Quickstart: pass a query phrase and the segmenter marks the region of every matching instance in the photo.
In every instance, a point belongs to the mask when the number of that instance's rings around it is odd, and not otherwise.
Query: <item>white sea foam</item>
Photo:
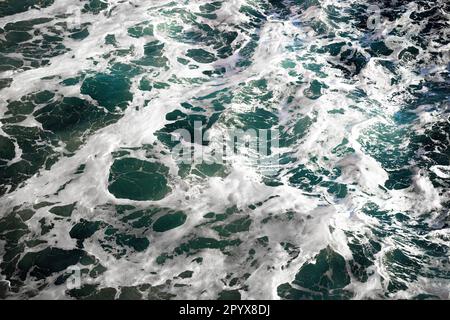
[[[116,259],[102,249],[96,237],[86,240],[84,250],[97,257],[108,270],[97,279],[106,287],[132,286],[147,283],[161,285],[187,269],[195,271],[188,291],[177,291],[177,298],[214,298],[223,288],[222,280],[230,273],[241,275],[246,267],[253,271],[245,283],[249,286],[248,291],[241,291],[243,298],[278,299],[277,288],[282,283],[291,282],[302,265],[312,260],[321,249],[329,246],[348,261],[352,256],[345,230],[372,236],[372,229],[381,223],[361,210],[369,201],[390,212],[405,212],[412,217],[440,210],[449,195],[433,185],[427,173],[419,170],[413,175],[411,188],[390,191],[383,187],[390,174],[361,144],[360,137],[375,125],[389,123],[405,102],[406,92],[402,89],[426,79],[439,79],[438,73],[446,68],[445,64],[426,67],[419,74],[404,65],[398,68],[399,82],[393,86],[391,72],[377,58],[366,55],[367,63],[358,75],[345,80],[341,71],[329,67],[329,55],[308,53],[312,46],[325,46],[331,41],[318,35],[306,22],[321,21],[331,26],[323,9],[325,4],[350,8],[354,0],[339,4],[334,1],[321,1],[322,6],[312,6],[300,13],[297,6],[290,9],[296,14],[289,19],[301,22],[298,28],[292,21],[270,18],[257,30],[240,30],[239,26],[250,21],[238,8],[250,2],[243,0],[226,1],[218,11],[216,20],[199,19],[223,30],[236,30],[240,33],[235,41],[243,47],[252,41],[253,31],[258,33],[259,41],[249,67],[237,69],[236,65],[242,58],[237,51],[228,58],[192,70],[176,61],[189,48],[212,49],[201,44],[192,45],[170,38],[165,31],[137,39],[128,36],[126,30],[139,22],[148,21],[155,25],[166,21],[157,7],[168,2],[163,0],[144,2],[109,1],[108,14],[81,14],[82,23],[90,23],[88,37],[82,41],[66,38],[63,43],[71,51],[51,59],[50,65],[21,72],[7,72],[4,76],[14,78],[11,86],[2,90],[1,112],[6,112],[6,101],[18,100],[24,95],[44,89],[56,90],[65,96],[79,96],[97,105],[89,96],[79,94],[80,86],[62,87],[58,82],[85,72],[92,74],[107,70],[109,61],[102,57],[112,50],[104,44],[106,34],[115,34],[119,48],[135,48],[132,54],[117,58],[117,62],[129,63],[144,56],[143,46],[149,41],[158,40],[165,44],[164,55],[169,61],[170,69],[160,71],[154,81],[166,82],[174,75],[180,78],[204,78],[203,71],[219,67],[226,67],[224,78],[210,79],[201,84],[172,83],[169,90],[141,92],[137,89],[140,77],[133,78],[133,100],[119,121],[92,134],[72,156],[63,156],[48,170],[43,170],[26,181],[25,185],[0,199],[3,214],[16,205],[46,201],[63,204],[78,202],[71,219],[101,220],[114,225],[117,221],[110,211],[95,209],[104,204],[158,205],[185,211],[189,217],[183,226],[162,235],[147,234],[151,244],[145,252],[128,254],[126,258]],[[177,167],[169,155],[158,159],[169,167],[172,191],[166,198],[158,202],[139,202],[115,198],[108,190],[109,171],[114,159],[111,153],[126,148],[139,148],[156,142],[155,133],[167,123],[166,114],[176,109],[183,102],[207,95],[221,89],[239,90],[239,86],[262,78],[267,78],[267,88],[281,102],[288,91],[293,97],[291,104],[271,102],[271,111],[280,115],[281,122],[289,126],[291,120],[304,116],[316,119],[305,135],[292,146],[296,160],[281,171],[280,179],[286,185],[270,187],[263,183],[257,172],[242,165],[237,158],[225,178],[215,177],[193,182],[176,177]],[[234,205],[254,220],[242,243],[232,256],[226,256],[217,250],[209,249],[202,252],[203,264],[191,263],[193,257],[179,255],[162,266],[153,262],[160,253],[172,251],[190,236],[217,237],[213,231],[197,227],[207,212],[223,212]],[[341,174],[335,181],[349,186],[348,194],[343,200],[321,193],[317,187],[311,194],[288,184],[291,169],[301,165],[314,170],[340,168]],[[392,274],[385,265],[385,255],[399,245],[388,236],[368,271],[372,273],[364,283],[354,278],[346,288],[353,291],[356,298],[379,298]],[[392,59],[411,44],[410,37],[420,30],[418,25],[411,25],[408,16],[415,8],[409,8],[393,26],[385,22],[383,30],[392,30],[395,26],[406,32],[406,36],[395,37],[380,33],[376,37],[387,37]],[[38,17],[52,17],[65,12],[65,7],[72,1],[55,1],[55,5],[39,10],[33,10],[0,19],[0,27],[11,21],[27,20]],[[72,223],[60,221],[44,239],[50,244],[66,249],[75,248],[76,242],[68,236]],[[397,294],[397,298],[409,298],[423,291],[442,296],[448,283],[420,278],[413,288]],[[308,69],[303,62],[321,64],[327,76],[319,79],[327,86],[316,101],[306,97],[304,92],[318,74]],[[257,267],[250,267],[245,257],[257,237],[269,236],[271,250],[261,250],[256,252]],[[251,111],[255,106],[233,100],[224,112],[224,119],[237,113]],[[287,59],[297,62],[293,70],[300,75],[302,83],[292,88],[288,83],[298,80],[280,65]],[[33,234],[39,232],[39,218],[49,217],[48,208],[41,208],[28,224]],[[37,298],[64,297],[63,287],[50,286],[38,294]],[[289,254],[280,246],[283,241],[298,246],[299,254],[288,266]],[[347,96],[355,89],[363,89],[368,98],[354,107],[355,102]],[[342,156],[332,152],[346,138],[354,153]],[[343,32],[352,32],[355,39],[364,37],[364,33],[343,22],[336,26]],[[430,168],[440,179],[450,178],[448,166],[435,165]],[[432,123],[438,116],[420,111],[420,125]],[[305,53],[285,50],[294,40],[300,41]],[[188,4],[178,4],[184,10],[195,10],[205,1],[192,1]],[[288,222],[280,217],[291,210],[296,214]],[[30,117],[20,125],[35,126],[37,122]],[[268,215],[279,218],[267,224],[260,223]],[[248,207],[258,201],[265,203],[251,212]],[[224,126],[220,120],[213,128],[220,134]],[[421,50],[418,59],[430,58],[429,52]],[[21,152],[16,143],[16,157],[10,163],[20,160]],[[74,172],[84,163],[85,171],[80,175]],[[329,113],[336,109],[343,109],[344,115]],[[137,151],[133,155],[139,158],[146,158]],[[446,48],[435,46],[434,50],[441,52]],[[309,160],[313,155],[319,160],[313,163]],[[59,76],[50,80],[41,79],[50,76]],[[27,285],[33,288],[33,281],[28,280]]]

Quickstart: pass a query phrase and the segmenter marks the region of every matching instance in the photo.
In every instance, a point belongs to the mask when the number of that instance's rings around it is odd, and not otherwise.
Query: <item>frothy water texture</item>
[[[450,46],[449,1],[271,0],[141,0],[0,0],[0,298],[123,299],[449,299],[450,281],[449,232],[450,186]],[[267,176],[245,163],[245,152],[222,164],[180,164],[174,160],[172,138],[177,129],[193,130],[193,122],[199,121],[215,136],[229,128],[279,130],[280,138],[276,152],[281,162],[276,175]]]

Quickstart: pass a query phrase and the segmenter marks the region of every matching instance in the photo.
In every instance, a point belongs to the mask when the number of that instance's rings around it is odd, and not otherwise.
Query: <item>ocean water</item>
[[[450,299],[450,74],[450,5],[449,1],[271,0],[140,0],[0,0],[0,298],[23,299]],[[229,129],[279,132],[277,144],[273,141],[270,154],[279,160],[268,175],[253,161],[250,152],[235,153],[220,163],[177,161],[176,147],[199,145],[194,141],[174,139],[180,129],[196,134],[196,123],[213,138],[199,144],[209,147]]]

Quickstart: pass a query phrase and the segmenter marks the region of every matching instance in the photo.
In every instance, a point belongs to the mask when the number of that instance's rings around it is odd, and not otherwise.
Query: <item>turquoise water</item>
[[[450,193],[450,22],[448,1],[270,0],[186,1],[52,0],[8,0],[0,2],[0,298],[21,299],[450,299],[449,225]],[[199,129],[210,134],[210,141],[199,144],[213,149],[228,129],[278,131],[278,147],[270,137],[271,153],[280,160],[271,175],[262,173],[247,151],[228,157],[221,163],[175,161],[178,147],[199,145],[196,141],[174,139],[181,128],[193,137]]]

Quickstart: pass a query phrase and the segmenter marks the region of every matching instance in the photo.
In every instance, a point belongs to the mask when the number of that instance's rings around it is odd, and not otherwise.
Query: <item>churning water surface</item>
[[[450,187],[450,5],[448,1],[270,0],[140,0],[1,0],[0,9],[0,298],[214,299],[218,298],[267,299],[448,299],[450,287],[449,231]],[[174,139],[179,129],[194,134],[197,124],[212,137],[206,148],[231,128],[247,132],[278,131],[279,140],[271,152],[279,162],[268,175],[250,160],[251,152],[235,153],[217,164],[204,161],[179,162],[174,151],[181,144],[190,147],[196,142]]]

